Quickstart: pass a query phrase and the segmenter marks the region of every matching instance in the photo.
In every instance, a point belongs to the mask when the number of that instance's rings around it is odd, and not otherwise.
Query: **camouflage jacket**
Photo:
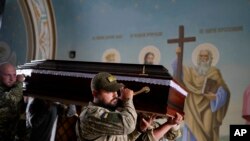
[[[19,118],[20,114],[20,101],[21,101],[23,97],[22,82],[19,82],[12,87],[13,88],[7,88],[3,86],[0,85],[0,126],[0,134],[3,135],[10,135],[15,131],[17,122]]]
[[[137,114],[134,107],[132,99],[129,100],[123,103],[123,107],[121,110],[117,111],[111,111],[105,108],[97,106],[92,103],[88,103],[90,104],[84,108],[79,117],[79,119],[76,125],[76,131],[78,138],[79,141],[86,141],[90,140],[95,141],[130,141],[134,140],[139,136],[139,132],[136,132],[135,130],[137,118]]]
[[[153,134],[153,130],[161,125],[163,121],[160,121],[162,122],[156,120],[156,121],[153,122],[150,129],[148,129],[145,133],[141,134],[139,138],[135,141],[157,141],[154,138]],[[174,129],[175,128],[171,128],[159,141],[171,140],[175,140],[182,136],[181,130],[180,128]],[[166,119],[161,119],[164,120],[168,120]]]

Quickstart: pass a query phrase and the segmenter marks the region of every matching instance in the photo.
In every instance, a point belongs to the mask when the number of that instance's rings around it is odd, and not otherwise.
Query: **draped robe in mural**
[[[198,74],[194,68],[190,67],[183,67],[183,82],[190,92],[186,99],[184,109],[185,115],[184,120],[184,124],[185,124],[184,128],[187,127],[184,131],[183,140],[188,141],[192,140],[203,141],[219,141],[219,129],[226,114],[228,107],[230,98],[230,94],[229,90],[226,85],[219,70],[214,67],[210,67],[206,75],[207,76],[202,76]],[[216,93],[216,99],[211,101],[205,97],[202,93],[202,89],[205,77],[213,79],[219,83],[219,87]]]

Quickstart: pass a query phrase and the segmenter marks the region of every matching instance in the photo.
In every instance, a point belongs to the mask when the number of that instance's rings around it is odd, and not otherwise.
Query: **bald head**
[[[2,63],[0,66],[0,78],[1,84],[6,86],[7,87],[11,87],[15,84],[16,80],[16,68],[10,63]]]
[[[15,70],[15,68],[11,63],[5,62],[3,63],[1,63],[0,66],[0,71],[1,71],[7,68],[14,68]]]

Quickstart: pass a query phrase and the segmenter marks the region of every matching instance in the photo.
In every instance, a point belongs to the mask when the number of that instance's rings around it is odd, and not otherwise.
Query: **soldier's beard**
[[[101,101],[99,101],[99,103],[97,105],[105,108],[110,110],[111,111],[115,111],[118,107],[119,99],[117,98],[115,98],[111,101],[114,103],[105,103]]]
[[[196,69],[199,75],[206,75],[211,66],[211,64],[208,60],[207,62],[199,62],[199,63]]]

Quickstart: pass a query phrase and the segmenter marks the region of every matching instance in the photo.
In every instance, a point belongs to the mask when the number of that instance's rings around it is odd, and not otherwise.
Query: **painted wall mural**
[[[144,46],[146,47],[142,48],[139,54],[139,63],[142,64],[158,64],[160,63],[161,55],[160,51],[156,46],[152,45],[147,45],[149,46]]]
[[[148,50],[154,50],[158,59],[155,63],[163,65],[168,69],[170,73],[173,73],[172,63],[176,60],[176,48],[180,45],[167,42],[171,39],[179,38],[179,28],[182,24],[185,28],[184,37],[195,37],[195,41],[185,42],[183,45],[183,65],[191,67],[197,65],[197,58],[200,48],[210,48],[213,55],[212,68],[216,67],[221,73],[222,77],[230,92],[230,99],[226,98],[228,105],[226,109],[228,109],[217,132],[222,140],[228,140],[229,128],[229,124],[245,124],[241,114],[242,105],[237,103],[242,103],[243,92],[245,88],[249,83],[250,75],[250,64],[248,56],[250,41],[246,38],[250,36],[250,20],[247,15],[250,11],[250,0],[238,2],[232,0],[212,1],[198,1],[158,0],[136,1],[138,0],[119,1],[107,0],[103,1],[99,0],[94,2],[86,0],[61,1],[53,0],[55,15],[57,23],[58,41],[57,59],[66,59],[70,50],[75,50],[77,55],[73,60],[78,60],[103,62],[103,54],[106,50],[115,49],[119,54],[121,63],[144,63],[143,58]],[[72,9],[64,10],[65,5],[77,5]]]
[[[53,11],[51,11],[51,4],[49,0],[27,0],[23,1],[19,1],[22,12],[24,16],[27,28],[31,28],[32,29],[27,29],[27,33],[32,35],[29,36],[29,41],[33,41],[30,46],[27,48],[33,51],[29,51],[32,60],[37,59],[35,60],[44,59],[54,59],[55,55],[55,32],[54,22],[53,17],[54,19]]]
[[[205,43],[196,47],[193,52],[192,56],[194,65],[190,66],[184,65],[180,75],[183,83],[189,91],[189,93],[186,99],[184,108],[185,116],[183,130],[183,141],[194,140],[210,141],[211,140],[215,141],[219,140],[219,136],[220,127],[227,113],[230,100],[230,91],[225,81],[224,81],[222,73],[220,71],[215,65],[218,60],[219,55],[217,54],[219,53],[216,47],[209,43]],[[179,60],[180,54],[182,50],[180,46],[176,49],[178,58],[177,63]],[[174,69],[174,73],[178,72],[177,70],[178,64],[173,64]]]
[[[220,72],[225,85],[224,89],[229,91],[224,101],[225,112],[218,111],[214,113],[222,113],[225,115],[220,117],[221,121],[217,121],[216,131],[213,137],[227,140],[229,126],[233,120],[235,124],[245,123],[241,117],[241,105],[235,103],[242,103],[241,97],[244,89],[249,82],[250,74],[250,67],[248,54],[245,52],[250,52],[250,42],[247,38],[250,34],[250,20],[247,15],[250,11],[250,2],[246,0],[241,2],[229,1],[191,1],[185,2],[176,0],[172,1],[161,0],[157,1],[150,0],[146,2],[132,0],[126,1],[115,1],[109,0],[105,1],[73,1],[69,2],[65,1],[59,3],[55,0],[53,2],[57,22],[58,34],[58,44],[57,59],[64,59],[69,50],[75,50],[77,53],[75,60],[94,61],[103,61],[102,57],[104,52],[110,49],[115,49],[119,54],[121,63],[144,63],[144,57],[147,52],[156,52],[154,63],[163,65],[168,69],[170,73],[173,73],[172,64],[176,58],[176,49],[180,44],[169,44],[167,41],[171,39],[180,37],[178,30],[181,24],[185,27],[184,37],[195,37],[195,40],[183,44],[184,48],[183,55],[183,64],[190,67],[197,66],[197,58],[201,48],[209,49],[213,55],[212,68],[216,68]],[[78,5],[72,10],[64,10],[62,5]],[[204,128],[208,134],[212,132],[211,128]],[[201,83],[205,80],[203,75],[199,81],[195,83]],[[65,15],[60,17],[59,13]],[[69,35],[75,37],[70,39]],[[199,70],[205,72],[204,68]],[[208,101],[206,106],[210,105]],[[62,34],[67,32],[69,34]]]
[[[242,118],[243,98],[244,91],[250,83],[250,63],[249,59],[250,45],[250,20],[249,16],[250,10],[250,1],[246,0],[238,1],[230,0],[210,1],[212,0],[199,1],[191,0],[187,1],[171,0],[147,0],[143,1],[137,0],[49,0],[25,0],[26,4],[32,9],[36,32],[34,36],[27,31],[32,28],[32,24],[21,25],[22,21],[14,0],[11,0],[7,2],[0,37],[0,41],[6,42],[19,60],[27,57],[30,52],[26,50],[36,46],[33,52],[33,59],[48,58],[52,58],[64,60],[90,61],[99,62],[144,63],[144,57],[149,52],[153,52],[153,64],[160,64],[166,67],[170,73],[174,74],[175,70],[171,67],[177,57],[176,50],[180,44],[179,42],[171,43],[167,41],[171,39],[179,39],[181,35],[179,29],[180,25],[185,26],[184,37],[195,37],[195,40],[183,43],[183,54],[182,62],[184,66],[197,67],[197,58],[201,48],[209,49],[213,55],[213,60],[211,66],[217,68],[221,73],[222,77],[230,92],[230,100],[226,114],[222,121],[219,131],[220,140],[228,140],[229,130],[229,125],[234,124],[245,124],[245,119]],[[36,37],[32,43],[29,43],[32,37]],[[206,71],[203,68],[198,71]],[[199,79],[200,83],[205,79]],[[19,23],[17,26],[12,23]],[[25,41],[28,42],[26,46]]]
[[[104,52],[102,58],[102,62],[116,63],[120,63],[121,61],[120,57],[120,53],[115,49],[114,48],[110,48],[105,51]]]

